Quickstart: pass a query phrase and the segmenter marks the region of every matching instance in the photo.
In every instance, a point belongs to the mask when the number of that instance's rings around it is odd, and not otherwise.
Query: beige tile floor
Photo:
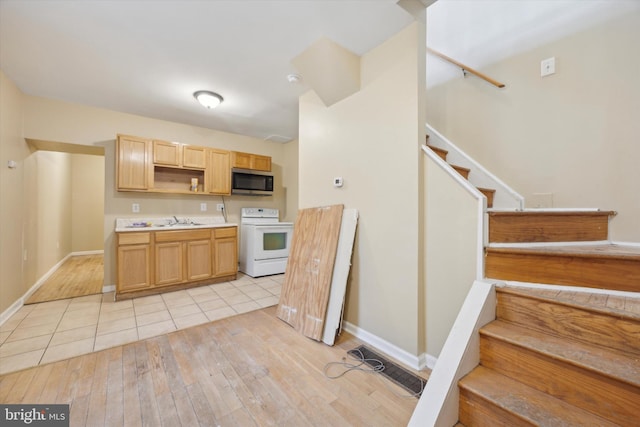
[[[0,374],[16,371],[25,368],[56,361],[155,336],[196,325],[274,305],[278,302],[284,275],[279,275],[256,278],[239,274],[237,280],[178,291],[114,302],[113,293],[87,296],[23,306],[0,327]]]

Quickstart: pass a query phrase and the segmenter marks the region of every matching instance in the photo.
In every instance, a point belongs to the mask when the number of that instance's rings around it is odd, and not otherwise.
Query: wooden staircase
[[[485,249],[485,277],[513,283],[496,288],[497,319],[480,329],[480,365],[459,381],[459,426],[640,426],[640,245],[616,245],[609,242],[609,223],[617,212],[590,210],[545,210],[501,211],[487,210],[488,224],[488,245]],[[638,294],[572,292],[552,286],[536,286],[536,284],[560,285],[633,292]],[[447,150],[427,145],[446,162]],[[489,209],[493,206],[493,190],[478,189],[487,195]],[[469,169],[452,165],[465,178],[469,178]]]
[[[460,426],[532,426],[537,425],[560,426],[631,426],[640,424],[640,300],[599,294],[582,294],[578,298],[571,292],[504,287],[497,289],[497,320],[480,329],[480,365],[460,381]]]
[[[469,426],[558,426],[623,426],[640,425],[640,297],[561,291],[550,287],[540,288],[497,287],[497,320],[480,329],[480,365],[459,382],[460,395],[459,410],[460,425]],[[640,247],[616,245],[608,242],[608,225],[615,211],[539,211],[488,212],[489,245],[486,249],[485,276],[496,279],[557,285],[565,285],[640,292]]]
[[[490,189],[486,188],[476,187],[487,199],[487,207],[492,209],[495,192],[495,189]],[[430,145],[428,143],[429,135],[426,135],[427,147],[429,148],[446,162],[447,158],[448,151],[444,149]],[[468,179],[470,169],[462,166],[450,164],[454,170],[460,174],[463,178]]]

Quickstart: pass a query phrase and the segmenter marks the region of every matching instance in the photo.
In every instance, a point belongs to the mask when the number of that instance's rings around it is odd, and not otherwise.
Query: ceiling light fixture
[[[203,90],[199,90],[201,91],[196,91],[193,95],[195,99],[197,99],[200,104],[209,109],[216,108],[219,104],[223,102],[223,97],[218,94],[214,92]]]
[[[293,84],[300,83],[302,79],[302,78],[299,74],[291,73],[293,74],[288,74],[287,77],[288,82]]]

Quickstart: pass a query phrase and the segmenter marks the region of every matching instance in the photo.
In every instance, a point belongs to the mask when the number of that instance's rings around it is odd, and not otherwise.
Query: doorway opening
[[[24,239],[30,253],[25,257],[27,272],[37,286],[24,304],[29,304],[101,293],[104,280],[104,207],[105,166],[104,147],[82,145],[26,139],[32,151],[25,168],[28,178],[25,189],[28,193],[27,202],[30,212],[26,220]]]

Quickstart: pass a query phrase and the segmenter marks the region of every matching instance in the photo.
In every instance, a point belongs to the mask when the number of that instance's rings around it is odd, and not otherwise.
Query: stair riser
[[[637,421],[640,410],[640,389],[568,363],[497,339],[481,335],[481,343],[480,352],[482,365],[521,382],[542,392],[549,394],[620,425],[632,425]]]
[[[486,255],[485,272],[486,277],[495,279],[574,286],[589,287],[623,291],[640,292],[640,263],[636,260],[630,260],[615,258],[588,258],[577,256],[563,256],[552,254],[523,254],[515,252],[494,252],[489,248]]]
[[[619,318],[594,311],[568,306],[501,292],[497,292],[497,318],[545,333],[549,333],[559,336],[564,336],[600,346],[640,355],[640,325],[636,320],[625,318]]]
[[[495,194],[495,190],[491,189],[478,188],[478,189],[487,199],[487,208],[492,208]]]
[[[494,243],[556,242],[575,242],[608,240],[608,229],[609,213],[598,215],[577,215],[529,214],[521,212],[513,215],[489,215],[489,242]]]
[[[469,176],[470,170],[469,169],[454,165],[451,165],[463,178],[468,179],[468,174]]]
[[[460,422],[466,426],[481,427],[521,427],[536,426],[536,424],[520,418],[489,401],[466,389],[461,389],[459,403],[459,416]]]
[[[430,147],[442,160],[446,161],[446,159],[448,152],[445,150],[430,146]]]

